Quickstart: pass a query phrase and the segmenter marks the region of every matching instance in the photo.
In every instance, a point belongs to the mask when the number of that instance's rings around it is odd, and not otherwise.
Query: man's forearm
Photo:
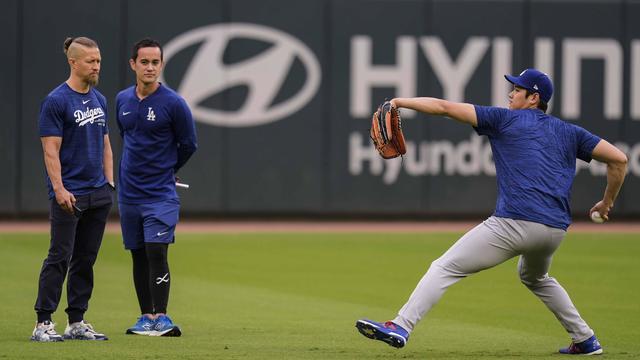
[[[104,174],[108,182],[113,185],[114,184],[113,165],[113,157],[112,152],[110,147],[107,148],[109,149],[105,148],[103,159],[103,168]]]
[[[191,156],[196,152],[197,146],[195,143],[189,143],[185,145],[183,143],[178,149],[177,163],[174,168],[174,171],[177,172],[180,168],[184,166]]]
[[[59,158],[59,154],[45,148],[44,153],[44,158],[46,170],[48,175],[54,191],[65,188],[62,181],[61,170],[61,163]]]
[[[418,97],[416,98],[397,98],[393,99],[392,103],[399,108],[406,108],[433,115],[446,115],[444,100],[436,98],[426,97]]]
[[[612,162],[607,164],[607,184],[604,195],[603,200],[611,205],[612,205],[617,197],[624,180],[626,174],[627,168],[627,164],[625,163]]]
[[[396,98],[391,100],[392,104],[399,108],[406,108],[432,115],[445,116],[466,124],[477,126],[478,122],[476,112],[473,104],[451,102],[443,99],[428,97],[419,97],[417,98]]]

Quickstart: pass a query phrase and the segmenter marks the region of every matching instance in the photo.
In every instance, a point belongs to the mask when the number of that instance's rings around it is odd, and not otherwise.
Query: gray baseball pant
[[[553,278],[548,275],[553,253],[559,246],[567,231],[532,222],[492,216],[468,232],[438,259],[433,261],[429,269],[420,281],[407,302],[400,310],[393,322],[411,332],[424,315],[438,302],[448,287],[470,275],[495,266],[520,254],[518,269],[521,281],[544,303],[560,322],[575,342],[581,342],[593,336],[594,332],[581,317],[564,288]]]

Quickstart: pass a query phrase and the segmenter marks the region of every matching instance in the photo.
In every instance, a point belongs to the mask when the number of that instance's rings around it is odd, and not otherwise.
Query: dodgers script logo
[[[76,123],[80,126],[84,126],[88,123],[92,124],[97,123],[98,125],[105,126],[104,112],[103,112],[102,108],[98,107],[91,109],[87,107],[85,111],[79,110],[75,110],[74,115],[76,119]]]
[[[171,40],[164,48],[164,56],[169,67],[172,57],[186,49],[199,44],[199,48],[193,57],[178,87],[178,92],[184,97],[197,121],[213,125],[232,127],[244,127],[260,125],[279,120],[294,113],[306,105],[316,93],[320,85],[321,72],[319,63],[311,50],[303,43],[289,34],[269,27],[244,23],[226,23],[202,27],[187,32]],[[230,111],[202,106],[201,102],[214,95],[239,85],[248,87],[248,93],[244,102],[238,110]],[[231,41],[236,39],[248,39],[270,44],[269,48],[249,58],[236,63],[226,64],[223,59],[225,51]],[[291,71],[295,60],[302,63],[306,76],[301,89],[283,101],[273,104],[273,100],[277,97]]]

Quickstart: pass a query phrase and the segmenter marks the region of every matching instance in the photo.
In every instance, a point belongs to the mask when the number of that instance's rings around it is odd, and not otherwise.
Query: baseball
[[[600,224],[604,222],[604,219],[603,219],[598,211],[593,211],[590,216],[592,221],[592,222]]]

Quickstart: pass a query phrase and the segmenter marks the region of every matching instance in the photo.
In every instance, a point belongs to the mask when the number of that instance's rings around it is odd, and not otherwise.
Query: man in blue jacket
[[[137,322],[125,333],[153,336],[181,336],[181,329],[166,315],[171,280],[167,258],[168,245],[175,241],[174,232],[178,221],[180,204],[176,189],[176,174],[196,150],[197,146],[194,121],[185,100],[176,93],[158,81],[163,67],[163,51],[160,43],[151,39],[144,39],[134,44],[130,65],[136,76],[136,84],[120,92],[116,100],[117,121],[123,141],[123,151],[119,169],[118,192],[119,206],[124,247],[132,253],[134,282],[141,312]]]

